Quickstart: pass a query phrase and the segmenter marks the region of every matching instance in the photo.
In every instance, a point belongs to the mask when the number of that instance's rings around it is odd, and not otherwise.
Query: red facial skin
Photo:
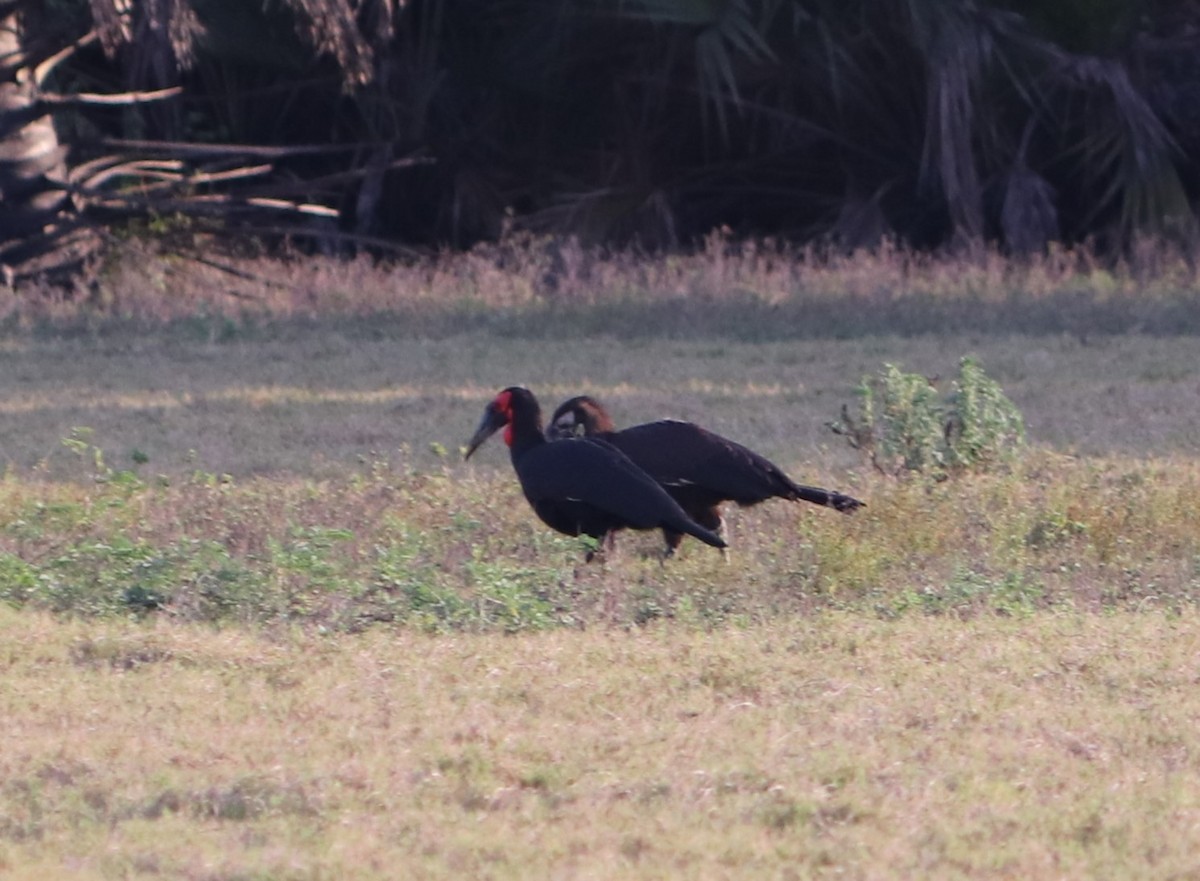
[[[497,395],[493,402],[493,406],[495,410],[505,416],[508,421],[505,429],[504,440],[507,446],[511,447],[513,442],[513,433],[511,403],[511,393],[506,390]]]

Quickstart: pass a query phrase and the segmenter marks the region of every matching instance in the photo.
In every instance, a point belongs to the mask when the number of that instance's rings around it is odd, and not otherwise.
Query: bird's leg
[[[601,561],[603,568],[604,597],[603,602],[603,616],[610,627],[618,624],[621,601],[626,593],[623,581],[613,581],[612,573],[608,566],[609,559],[608,552],[615,551],[615,537],[614,532],[610,531],[602,539]]]
[[[595,558],[599,557],[600,561],[605,562],[609,554],[615,551],[615,536],[614,531],[609,531],[601,536],[588,536],[596,543],[586,551],[585,558],[585,562],[590,562]]]
[[[587,543],[587,549],[585,553],[585,562],[590,563],[598,556],[603,560],[607,547],[605,540],[608,536],[600,536],[588,534],[585,537],[590,540]]]
[[[673,557],[683,540],[683,534],[674,530],[667,528],[663,528],[662,532],[665,543],[664,551],[660,560],[660,564],[664,563],[669,559]]]

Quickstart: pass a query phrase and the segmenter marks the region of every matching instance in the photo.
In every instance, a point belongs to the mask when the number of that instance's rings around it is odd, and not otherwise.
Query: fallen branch
[[[77,93],[66,95],[55,93],[40,93],[39,102],[44,105],[51,105],[55,107],[69,107],[86,105],[99,106],[122,106],[163,100],[182,93],[182,87],[173,87],[165,89],[142,92],[129,92],[113,94],[91,93]]]
[[[241,144],[205,144],[201,143],[103,138],[98,143],[104,147],[134,152],[166,152],[180,157],[231,156],[239,155],[269,158],[342,152],[351,152],[361,148],[359,144],[277,146]]]

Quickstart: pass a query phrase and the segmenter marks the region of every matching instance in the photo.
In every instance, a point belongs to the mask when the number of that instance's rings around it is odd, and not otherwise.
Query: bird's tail
[[[697,524],[689,519],[673,525],[674,528],[681,532],[688,534],[709,545],[716,548],[723,549],[727,548],[727,543],[717,534]]]
[[[794,499],[801,500],[822,506],[831,507],[844,513],[848,513],[865,506],[865,502],[841,493],[816,487],[800,485],[793,485]]]

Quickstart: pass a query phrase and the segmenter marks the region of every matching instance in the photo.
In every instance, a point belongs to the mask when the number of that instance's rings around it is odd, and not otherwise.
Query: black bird
[[[612,532],[622,528],[671,530],[673,534],[687,533],[716,548],[726,548],[724,540],[691,520],[677,502],[658,483],[613,446],[599,439],[577,438],[549,443],[543,432],[540,406],[531,391],[521,387],[510,387],[500,392],[488,405],[479,426],[469,442],[464,458],[468,458],[485,440],[502,427],[523,492],[539,518],[553,529],[571,536],[585,534],[604,544]]]
[[[577,396],[562,403],[554,413],[546,434],[553,440],[580,436],[603,440],[615,447],[662,485],[694,521],[719,534],[724,530],[720,505],[728,500],[749,507],[771,498],[805,501],[849,513],[865,505],[862,501],[842,493],[794,483],[778,466],[742,445],[687,421],[661,420],[617,431],[609,414],[599,402],[588,396]],[[663,528],[668,557],[683,540],[680,532]]]

